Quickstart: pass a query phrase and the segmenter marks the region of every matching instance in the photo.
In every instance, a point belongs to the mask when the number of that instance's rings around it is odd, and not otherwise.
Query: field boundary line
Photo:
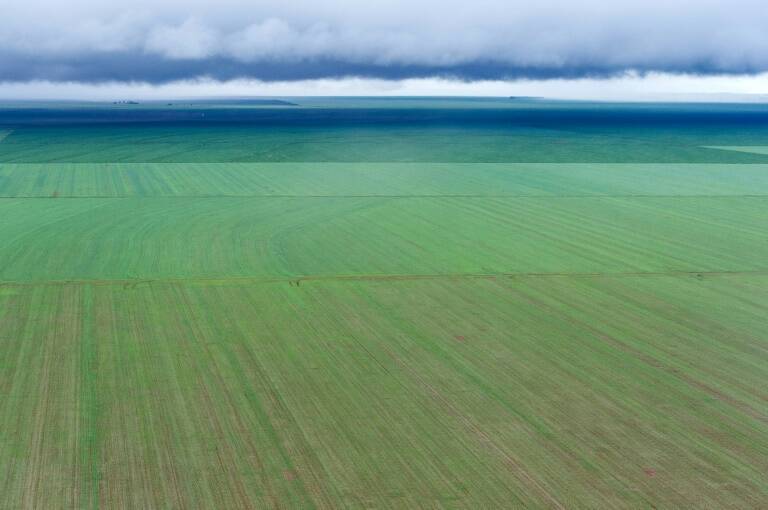
[[[187,195],[23,195],[0,195],[0,199],[9,200],[33,199],[38,200],[69,199],[139,199],[143,200],[166,199],[239,199],[256,198],[279,199],[363,199],[367,198],[398,199],[460,198],[531,199],[571,199],[588,198],[592,199],[613,198],[638,198],[681,199],[704,198],[708,199],[727,198],[768,198],[768,193],[763,194],[681,194],[677,195],[665,194],[563,194],[559,195],[529,194],[340,194],[336,195],[300,194],[227,194],[213,195],[209,194]]]
[[[762,270],[728,271],[660,271],[600,272],[510,272],[488,273],[446,273],[424,274],[367,274],[345,275],[304,275],[271,277],[245,276],[157,278],[75,279],[43,280],[0,280],[0,287],[59,285],[120,285],[130,288],[137,285],[173,283],[202,283],[217,284],[240,283],[266,284],[271,283],[287,283],[298,288],[302,282],[347,281],[396,281],[429,280],[493,279],[500,278],[513,279],[560,278],[622,278],[645,277],[687,277],[701,279],[708,277],[731,276],[768,276],[768,269]]]
[[[414,167],[426,165],[441,166],[506,167],[528,171],[549,167],[599,166],[612,168],[617,167],[641,167],[696,166],[709,167],[768,166],[768,161],[754,162],[670,162],[607,162],[603,161],[597,162],[582,161],[570,162],[536,162],[514,161],[477,162],[465,161],[206,161],[202,162],[190,161],[128,161],[124,162],[108,161],[6,161],[1,163],[16,166],[53,167],[65,164],[69,166],[99,166],[119,168],[137,166],[143,167],[147,165],[158,166],[196,167],[205,166],[279,166],[359,166],[401,166]],[[736,152],[733,147],[768,148],[768,144],[764,146],[696,146],[700,148]],[[0,128],[0,132],[4,131],[15,132],[16,128]],[[51,141],[50,145],[62,145]],[[691,146],[684,145],[680,147],[690,148]],[[763,152],[758,155],[768,155]]]

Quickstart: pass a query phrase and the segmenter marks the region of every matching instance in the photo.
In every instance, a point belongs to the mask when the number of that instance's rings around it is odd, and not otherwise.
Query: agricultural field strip
[[[668,199],[585,198],[552,200],[476,199],[445,198],[437,199],[402,198],[328,199],[164,199],[0,200],[0,239],[0,281],[90,280],[174,278],[283,277],[392,274],[592,273],[759,271],[768,269],[765,239],[765,198],[741,198],[735,197]]]
[[[241,196],[312,197],[339,196],[355,197],[376,196],[490,196],[528,197],[533,196],[675,196],[760,195],[762,190],[768,193],[768,165],[698,164],[563,164],[483,163],[266,163],[182,164],[166,163],[144,164],[0,164],[0,197],[127,197],[132,196],[159,197],[182,196],[217,197]]]
[[[702,148],[716,149],[720,150],[729,151],[749,153],[763,155],[768,155],[768,146],[705,146]]]
[[[124,507],[201,504],[231,508],[258,506],[377,506],[395,509],[419,505],[499,508],[512,501],[531,507],[680,507],[703,499],[719,507],[756,507],[766,496],[766,425],[759,417],[765,407],[765,364],[753,363],[765,323],[765,278],[730,276],[714,279],[670,278],[623,280],[486,280],[374,282],[310,282],[298,288],[277,283],[266,288],[237,283],[212,289],[172,283],[123,289],[74,285],[52,288],[34,287],[0,295],[0,337],[10,339],[8,363],[0,365],[0,379],[14,413],[0,412],[7,438],[0,442],[0,459],[12,459],[21,451],[31,452],[26,462],[0,479],[0,506],[119,506]],[[34,321],[27,318],[43,307],[51,312]],[[34,490],[48,482],[50,491]]]
[[[34,141],[18,130],[0,146],[0,161],[11,163],[141,163],[314,162],[465,162],[529,162],[552,163],[592,162],[615,163],[699,163],[768,164],[768,155],[704,148],[701,139],[690,142],[649,142],[616,137],[608,144],[604,135],[563,137],[562,143],[553,143],[553,137],[503,135],[492,137],[476,134],[445,134],[423,139],[410,133],[363,140],[359,132],[336,141],[306,139],[285,143],[281,138],[303,138],[296,133],[283,133],[275,136],[239,131],[222,135],[230,141],[216,142],[210,140],[208,135],[191,133],[178,139],[169,138],[167,142],[151,141],[160,134],[145,134],[93,143],[93,132],[71,133],[71,140],[60,144],[50,137],[58,135],[38,133],[39,141]],[[616,151],[615,146],[623,143],[623,151]]]

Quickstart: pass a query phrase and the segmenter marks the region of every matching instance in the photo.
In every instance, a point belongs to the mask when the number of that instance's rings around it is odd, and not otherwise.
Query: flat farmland
[[[670,127],[663,124],[669,119],[663,115],[651,123],[641,115],[616,122],[610,115],[603,117],[587,104],[586,109],[552,117],[542,115],[543,111],[520,112],[520,117],[512,120],[507,112],[464,109],[404,110],[373,109],[287,110],[255,113],[243,110],[234,115],[225,111],[149,112],[138,119],[120,119],[115,112],[105,111],[97,118],[83,118],[82,112],[74,111],[75,120],[58,112],[33,118],[38,112],[10,112],[0,107],[0,121],[13,130],[0,144],[0,161],[7,163],[136,163],[339,162],[500,163],[705,163],[768,164],[768,155],[712,148],[726,146],[764,146],[768,130],[762,117],[745,124],[718,123],[704,117],[680,120]],[[16,116],[22,124],[7,124]],[[180,115],[174,123],[172,115]]]
[[[42,164],[36,163],[16,164],[0,163],[0,197],[83,198],[140,197],[211,197],[249,196],[322,197],[418,197],[422,196],[499,197],[549,196],[554,197],[606,196],[611,197],[656,196],[728,196],[759,195],[768,189],[768,165],[706,164],[609,164],[581,163],[559,164],[505,163],[292,163],[128,163],[82,164],[72,163]]]
[[[472,198],[442,197],[418,198],[226,198],[98,199],[0,199],[0,215],[7,219],[0,226],[2,236],[0,278],[6,281],[144,279],[309,277],[313,276],[475,274],[515,273],[756,272],[768,270],[768,244],[766,236],[768,197],[610,198]]]
[[[0,110],[0,247],[0,508],[233,508],[761,508],[768,502],[768,157],[715,147],[765,147],[768,132],[737,106],[681,109],[546,104],[531,110],[389,109],[333,108],[148,111],[111,109]],[[201,116],[223,120],[198,126]]]
[[[444,278],[380,281],[277,282],[257,284],[222,282],[144,283],[133,285],[60,284],[2,286],[2,337],[4,341],[0,457],[10,467],[0,480],[3,507],[348,507],[677,507],[681,506],[756,507],[767,497],[768,439],[766,376],[764,332],[768,326],[768,277],[729,275],[725,276],[546,277]]]

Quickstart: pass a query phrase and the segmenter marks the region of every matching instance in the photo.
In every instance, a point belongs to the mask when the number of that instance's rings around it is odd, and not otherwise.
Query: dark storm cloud
[[[74,0],[65,4],[51,0],[33,0],[6,11],[0,19],[0,81],[48,80],[89,82],[136,81],[159,83],[205,76],[216,79],[253,78],[270,81],[358,76],[391,79],[437,76],[465,80],[531,78],[611,77],[630,71],[643,73],[653,71],[702,74],[750,74],[768,71],[768,10],[761,1],[618,0],[614,2],[541,0],[533,5],[520,1],[484,0],[454,4],[432,0],[372,2],[324,1],[260,2],[221,0],[217,3],[172,0],[136,1],[124,6],[89,0]]]
[[[203,76],[221,80],[244,78],[256,78],[266,81],[286,81],[322,78],[367,77],[396,80],[423,77],[438,77],[471,81],[475,80],[527,78],[535,79],[594,77],[611,77],[622,73],[618,69],[591,67],[515,67],[507,64],[490,61],[482,61],[449,65],[436,65],[392,64],[382,65],[348,62],[336,59],[318,58],[298,63],[273,61],[261,62],[244,62],[220,57],[190,60],[170,60],[158,56],[133,54],[120,52],[107,55],[96,55],[86,59],[73,59],[61,58],[39,59],[34,62],[14,56],[4,57],[0,51],[0,76],[11,77],[17,81],[47,80],[54,81],[79,81],[95,83],[116,81],[161,83]]]

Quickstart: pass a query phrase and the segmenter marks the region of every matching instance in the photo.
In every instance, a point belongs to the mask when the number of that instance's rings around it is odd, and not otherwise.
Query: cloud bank
[[[768,70],[768,13],[763,0],[613,0],[536,0],[477,0],[470,2],[427,0],[372,0],[365,2],[346,0],[221,0],[214,2],[169,0],[110,2],[91,0],[31,0],[3,10],[0,20],[0,82],[142,82],[159,84],[204,77],[215,80],[257,79],[265,82],[357,77],[391,80],[436,77],[461,80],[558,79],[622,76],[626,73],[757,74]]]

